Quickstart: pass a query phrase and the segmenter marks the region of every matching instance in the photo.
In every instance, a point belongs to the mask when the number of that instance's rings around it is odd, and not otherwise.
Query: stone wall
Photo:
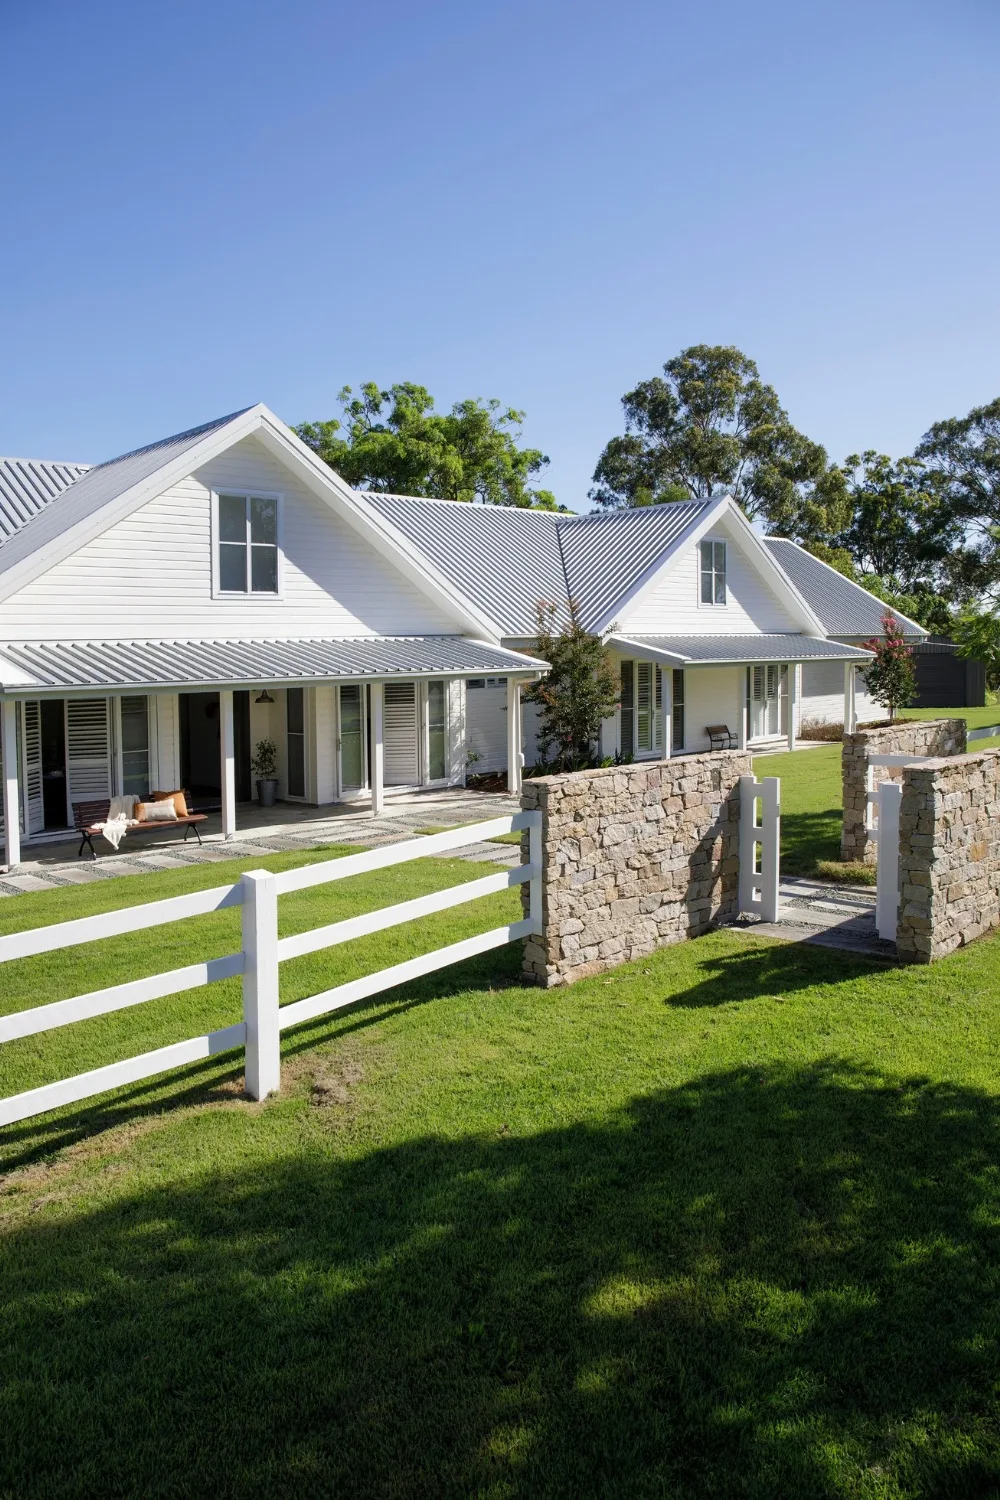
[[[713,921],[736,915],[738,880],[739,777],[752,771],[748,753],[733,750],[526,780],[522,791],[522,808],[542,811],[543,937],[525,942],[525,975],[549,987],[570,982],[706,931]],[[521,890],[527,910],[528,888]]]
[[[1000,750],[987,750],[904,768],[900,817],[900,903],[897,928],[897,952],[905,961],[932,962],[1000,925]]]
[[[877,862],[876,845],[869,837],[865,824],[867,763],[869,755],[913,754],[938,757],[964,755],[966,748],[966,725],[963,719],[941,719],[924,721],[911,721],[874,729],[862,729],[844,736],[842,750],[843,815],[841,854],[843,860],[860,861],[873,865]],[[901,772],[889,768],[874,767],[874,786],[887,779],[899,779]]]

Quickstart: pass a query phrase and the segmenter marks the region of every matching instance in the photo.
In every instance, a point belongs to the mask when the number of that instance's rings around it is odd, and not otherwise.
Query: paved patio
[[[779,920],[775,923],[741,919],[730,929],[785,941],[832,947],[892,960],[896,957],[896,944],[879,939],[875,924],[876,891],[873,887],[843,885],[795,877],[783,877],[779,887]]]
[[[283,803],[265,810],[256,804],[240,804],[237,809],[237,837],[228,842],[222,840],[220,814],[215,812],[201,828],[203,843],[174,831],[126,837],[117,853],[99,839],[94,841],[100,853],[96,862],[86,853],[78,859],[79,837],[63,838],[22,846],[22,861],[13,874],[0,867],[0,897],[223,860],[332,844],[371,847],[401,841],[423,831],[505,816],[519,809],[516,799],[453,788],[409,794],[389,799],[381,815],[374,818],[368,805],[319,808]],[[519,863],[519,851],[512,845],[481,843],[456,851],[456,856],[474,862]]]

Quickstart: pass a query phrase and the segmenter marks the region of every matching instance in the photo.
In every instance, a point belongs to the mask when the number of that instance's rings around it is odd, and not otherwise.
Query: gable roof
[[[572,597],[580,603],[584,625],[592,629],[642,578],[718,501],[699,501],[664,504],[609,514],[571,515],[403,496],[364,491],[361,497],[441,571],[452,577],[464,593],[481,602],[507,637],[533,636],[536,630],[536,606],[540,599],[558,603]]]
[[[827,633],[833,636],[846,636],[866,639],[882,635],[882,617],[887,611],[893,615],[906,635],[923,637],[928,634],[925,628],[889,606],[790,539],[769,537],[764,539],[765,546],[797,588],[808,600]]]
[[[58,502],[41,505],[33,515],[0,549],[0,573],[4,572],[89,518],[142,481],[154,475],[166,465],[196,448],[206,436],[226,426],[242,415],[240,411],[156,442],[85,470],[52,499]]]
[[[28,459],[0,458],[0,547],[4,544],[29,521],[88,471],[89,465]]]

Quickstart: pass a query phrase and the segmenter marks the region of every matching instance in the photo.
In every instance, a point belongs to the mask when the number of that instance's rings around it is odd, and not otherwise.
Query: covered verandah
[[[649,673],[647,691],[658,720],[653,735],[646,729],[647,753],[673,754],[710,749],[707,734],[708,725],[727,726],[740,749],[784,742],[794,750],[804,703],[800,683],[800,667],[815,662],[843,662],[844,732],[852,732],[856,726],[856,670],[871,660],[870,652],[835,641],[792,633],[749,635],[629,635],[613,633],[606,643],[623,662],[649,662],[657,677]],[[618,750],[622,747],[620,714]],[[633,697],[638,696],[638,679]]]
[[[236,838],[238,796],[249,796],[249,754],[255,733],[272,738],[280,716],[282,794],[301,804],[367,803],[375,815],[383,810],[387,789],[462,785],[465,775],[464,681],[488,673],[507,677],[511,745],[520,745],[520,689],[545,668],[530,656],[462,636],[264,641],[24,642],[0,647],[0,751],[2,755],[4,856],[8,870],[20,864],[22,839],[31,844],[68,834],[75,802],[130,792],[144,795],[181,786],[185,764],[178,727],[185,698],[209,703],[215,738],[207,741],[215,764],[201,774],[216,787],[223,840]],[[62,737],[62,783],[46,784],[59,773],[44,768],[43,729],[48,721]],[[511,754],[508,787],[520,790],[521,756]]]

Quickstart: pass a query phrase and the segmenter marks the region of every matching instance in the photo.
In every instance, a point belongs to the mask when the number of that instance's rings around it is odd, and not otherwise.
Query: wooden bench
[[[710,751],[738,748],[738,736],[729,729],[727,725],[706,726],[706,733],[710,741]]]
[[[100,825],[107,820],[110,807],[110,798],[73,802],[74,827],[82,835],[77,858],[82,856],[85,847],[89,847],[93,858],[97,859],[97,852],[92,841],[93,836],[102,832]],[[128,827],[127,837],[139,834],[162,831],[182,826],[185,828],[184,842],[193,827],[199,844],[202,842],[198,825],[207,819],[207,814],[191,812],[186,817],[137,823]],[[184,792],[185,802],[189,806],[189,794]]]

